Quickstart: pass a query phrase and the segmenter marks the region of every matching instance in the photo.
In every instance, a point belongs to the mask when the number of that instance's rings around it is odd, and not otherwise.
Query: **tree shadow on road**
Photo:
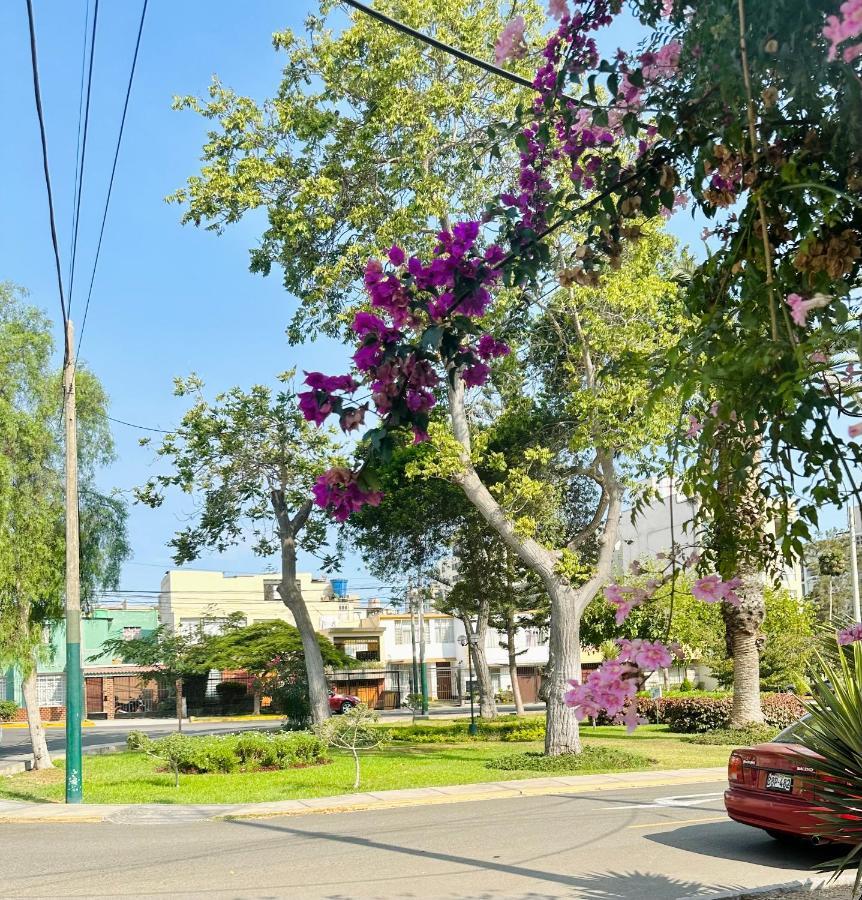
[[[622,872],[569,874],[517,864],[419,848],[403,846],[387,841],[353,835],[291,827],[287,824],[248,819],[229,820],[236,825],[275,831],[287,835],[345,844],[366,851],[381,851],[461,866],[540,881],[548,882],[567,890],[546,895],[528,891],[480,892],[434,894],[444,900],[543,900],[547,898],[574,897],[589,900],[674,900],[692,894],[730,890],[733,886],[709,884],[638,871]],[[427,890],[416,893],[398,893],[403,898],[427,898]],[[347,900],[347,895],[336,893],[327,896],[327,900]],[[465,872],[464,877],[469,878],[471,873]]]

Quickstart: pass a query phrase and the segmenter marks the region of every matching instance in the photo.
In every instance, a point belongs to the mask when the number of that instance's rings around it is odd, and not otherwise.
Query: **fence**
[[[255,712],[281,713],[272,681],[260,680],[245,671],[224,671],[189,676],[183,679],[184,704],[187,716],[237,715]],[[87,678],[88,714],[120,718],[160,716],[173,717],[176,713],[175,683],[155,675],[140,675]],[[327,672],[327,679],[334,694],[353,697],[373,708],[380,710],[399,709],[405,706],[410,695],[421,693],[421,679],[417,679],[410,664],[375,668],[358,667]],[[460,705],[470,700],[466,666],[441,663],[426,663],[426,681],[429,700]],[[541,671],[534,667],[518,667],[518,677],[525,703],[540,697]],[[102,706],[97,708],[98,696],[105,697]]]

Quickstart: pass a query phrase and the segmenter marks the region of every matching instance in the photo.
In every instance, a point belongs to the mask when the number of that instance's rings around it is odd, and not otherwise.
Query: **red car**
[[[777,840],[796,841],[804,839],[817,844],[826,839],[816,833],[823,822],[814,814],[824,808],[817,804],[817,790],[833,790],[825,785],[834,780],[817,772],[817,761],[823,758],[797,742],[799,722],[782,731],[772,742],[732,751],[728,766],[729,787],[724,796],[726,809],[730,817],[738,822],[760,828]],[[812,775],[818,780],[812,784]]]
[[[338,713],[342,713],[356,706],[361,702],[358,697],[351,695],[344,695],[330,689],[329,696],[329,706],[331,711]]]

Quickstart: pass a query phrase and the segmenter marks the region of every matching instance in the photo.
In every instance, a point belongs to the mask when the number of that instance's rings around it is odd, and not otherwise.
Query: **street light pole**
[[[459,640],[460,645],[467,648],[468,674],[468,680],[470,699],[470,712],[471,722],[468,731],[468,735],[475,736],[479,733],[475,720],[475,713],[473,689],[472,664],[472,659],[471,650],[473,641],[465,635],[460,635]]]

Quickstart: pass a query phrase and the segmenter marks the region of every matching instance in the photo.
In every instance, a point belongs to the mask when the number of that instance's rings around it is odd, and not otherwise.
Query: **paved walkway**
[[[539,778],[375,792],[361,792],[327,797],[245,804],[176,805],[168,804],[81,804],[77,805],[0,801],[0,824],[50,823],[55,824],[107,822],[115,824],[179,824],[207,820],[261,818],[384,809],[532,796],[576,794],[586,792],[616,791],[634,788],[670,787],[717,781],[725,776],[725,767]]]

